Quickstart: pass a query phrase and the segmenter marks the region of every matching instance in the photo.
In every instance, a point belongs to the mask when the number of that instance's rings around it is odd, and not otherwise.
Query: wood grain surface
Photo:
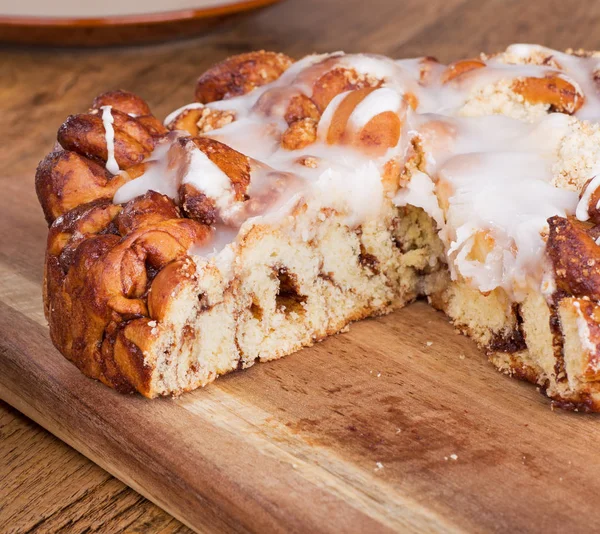
[[[159,117],[192,99],[194,79],[212,63],[234,53],[263,48],[300,56],[309,52],[338,50],[379,52],[398,57],[433,55],[444,61],[502,48],[512,42],[539,42],[556,48],[579,47],[600,49],[600,4],[592,1],[522,2],[511,0],[369,0],[290,0],[259,12],[237,17],[200,38],[144,48],[77,50],[0,48],[0,181],[0,397],[84,454],[75,451],[9,406],[0,402],[0,532],[187,532],[187,527],[142,497],[139,492],[200,532],[383,532],[387,531],[588,532],[595,529],[596,497],[600,491],[600,421],[598,417],[550,411],[549,404],[533,387],[498,375],[468,340],[456,334],[442,316],[420,303],[387,317],[353,325],[350,331],[293,356],[225,377],[206,389],[181,397],[150,402],[136,396],[122,396],[82,376],[49,343],[40,294],[46,228],[32,187],[36,164],[54,142],[56,129],[68,114],[86,109],[97,92],[113,88],[131,89],[147,99]]]
[[[15,16],[0,14],[0,42],[18,44],[48,46],[70,46],[93,47],[101,45],[129,45],[139,43],[157,42],[197,35],[222,22],[224,18],[233,14],[263,7],[281,0],[240,0],[222,5],[202,8],[200,1],[197,9],[177,9],[169,11],[123,15],[94,16],[85,18],[74,13],[70,17],[60,16]],[[102,13],[101,5],[95,3],[95,8],[77,11]],[[67,7],[77,5],[68,0]],[[19,12],[18,7],[12,11]],[[60,12],[64,13],[63,5]]]

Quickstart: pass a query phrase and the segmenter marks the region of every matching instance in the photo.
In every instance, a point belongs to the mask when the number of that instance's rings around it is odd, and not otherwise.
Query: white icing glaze
[[[412,174],[411,179],[405,187],[400,189],[394,197],[393,201],[396,206],[404,206],[411,205],[423,209],[431,218],[435,220],[439,229],[445,228],[445,219],[437,198],[435,194],[435,185],[430,176],[420,171],[417,171]]]
[[[177,109],[171,113],[164,119],[163,124],[167,126],[173,122],[175,118],[179,116],[183,112],[193,109],[201,109],[205,107],[204,104],[195,102],[183,106]]]
[[[567,117],[559,114],[546,116],[540,123],[532,125],[500,116],[492,116],[477,118],[442,118],[430,115],[418,118],[427,120],[418,126],[425,135],[423,141],[425,150],[431,155],[426,166],[429,175],[436,177],[438,186],[447,191],[446,223],[443,227],[440,235],[447,246],[451,272],[455,278],[459,275],[469,280],[482,291],[490,291],[500,286],[517,300],[523,297],[532,275],[539,280],[542,274],[540,260],[544,246],[543,234],[547,229],[547,219],[555,214],[563,216],[572,212],[577,201],[577,193],[552,186],[551,164],[561,138],[566,133]],[[484,262],[470,257],[478,239],[485,239],[489,251]],[[421,189],[421,198],[415,199],[415,192],[411,191],[411,204],[423,207],[429,202],[427,190]],[[430,127],[436,133],[432,137],[428,133]]]
[[[216,206],[220,209],[227,209],[233,201],[234,194],[231,183],[227,175],[200,150],[194,145],[190,144],[189,164],[187,170],[180,183],[191,185],[208,197],[216,199]]]
[[[471,279],[481,291],[490,291],[500,286],[519,301],[529,282],[528,277],[542,275],[536,271],[545,245],[542,233],[547,230],[547,219],[554,215],[564,216],[571,210],[578,197],[575,192],[555,188],[549,182],[552,177],[544,157],[536,153],[501,152],[497,153],[477,153],[453,156],[440,170],[438,176],[452,187],[453,194],[450,198],[447,213],[447,224],[441,235],[449,245],[448,256],[454,260],[451,266],[465,278]],[[483,263],[478,259],[470,259],[470,254],[476,244],[477,237],[490,238],[489,251]]]
[[[593,195],[600,185],[600,174],[596,174],[589,183],[583,190],[581,198],[578,203],[576,209],[576,216],[578,220],[582,221],[586,221],[590,219],[589,212],[589,204],[591,199]],[[600,205],[600,200],[596,207],[598,210],[598,205]]]
[[[461,117],[461,109],[477,91],[485,91],[498,82],[557,74],[553,65],[510,65],[495,57],[484,62],[486,66],[466,73],[449,83],[441,83],[446,66],[429,61],[426,83],[422,78],[423,59],[394,60],[374,55],[345,55],[337,53],[308,57],[292,65],[278,80],[237,98],[206,104],[206,108],[234,111],[236,120],[207,135],[252,158],[249,201],[235,203],[229,179],[192,144],[184,167],[170,168],[164,161],[171,149],[164,142],[157,147],[143,176],[124,185],[115,196],[115,202],[124,202],[152,188],[176,199],[179,183],[191,183],[214,199],[229,230],[217,229],[214,243],[191,251],[200,256],[231,255],[232,243],[239,229],[264,221],[277,221],[304,199],[314,206],[333,207],[345,216],[347,225],[357,226],[380,212],[384,196],[381,177],[386,164],[392,159],[402,162],[410,152],[411,141],[419,139],[426,157],[420,171],[413,171],[410,182],[391,194],[397,206],[412,205],[424,209],[436,222],[446,248],[452,277],[465,279],[483,292],[502,287],[512,299],[520,301],[532,285],[547,293],[553,285],[542,258],[549,216],[588,215],[583,197],[578,207],[577,193],[553,186],[553,168],[562,141],[569,130],[569,116],[558,113],[549,114],[531,124],[504,116]],[[315,81],[328,71],[340,67],[351,68],[368,80],[380,80],[380,84],[354,108],[345,127],[350,131],[359,131],[374,117],[389,110],[399,114],[403,123],[400,141],[382,156],[375,156],[354,146],[327,145],[327,136],[334,114],[349,92],[336,95],[323,112],[317,130],[318,141],[299,151],[284,150],[280,145],[281,134],[289,127],[283,117],[291,98],[301,94],[311,97]],[[592,77],[599,60],[570,56],[531,45],[513,45],[506,53],[525,59],[541,49],[563,67],[561,74],[585,94],[585,102],[576,115],[583,118],[600,118],[600,103]],[[185,109],[205,107],[201,104],[190,104],[170,114],[164,122],[169,124]],[[313,157],[317,163],[316,169],[298,164],[299,157]],[[416,111],[406,107],[405,98],[409,93],[417,104]],[[591,185],[583,195],[592,196]]]
[[[574,307],[577,311],[577,327],[580,341],[584,349],[593,354],[596,352],[596,345],[591,341],[590,336],[590,332],[589,327],[586,320],[583,315],[579,301],[574,301],[573,304]]]
[[[195,244],[191,246],[188,252],[194,257],[212,261],[221,273],[223,279],[230,279],[232,276],[235,257],[235,251],[234,246],[238,233],[238,229],[225,226],[218,226],[213,229],[214,239],[205,244]]]
[[[113,174],[117,174],[121,171],[115,158],[115,150],[114,146],[115,140],[115,136],[113,124],[114,124],[114,119],[112,115],[112,106],[101,106],[102,114],[102,120],[105,132],[105,136],[107,151],[106,169]]]
[[[366,125],[375,117],[382,113],[389,112],[400,113],[402,102],[402,98],[401,94],[391,88],[383,88],[377,89],[365,97],[355,108],[349,118],[347,126],[354,131],[358,131]]]
[[[372,217],[376,217],[381,208],[383,200],[383,189],[380,170],[372,160],[354,169],[345,168],[341,170],[332,166],[326,169],[319,177],[315,184],[316,196],[324,206],[330,206],[342,212],[347,212],[346,222],[350,227],[357,226]]]
[[[214,239],[207,243],[193,245],[189,252],[197,256],[212,257],[218,255],[233,242],[234,242],[238,234],[238,230],[237,229],[224,226],[216,226],[214,229]]]
[[[335,96],[324,111],[319,121],[317,129],[317,136],[320,140],[325,141],[327,137],[327,134],[330,128],[333,117],[343,100],[350,94],[350,91],[345,91]]]
[[[391,80],[397,80],[398,76],[398,66],[396,62],[388,57],[374,54],[355,54],[351,55],[345,55],[340,58],[339,65],[343,67],[347,67],[356,70],[359,74],[388,82]]]
[[[549,301],[552,299],[555,292],[557,288],[554,273],[549,261],[545,261],[543,267],[543,273],[540,290],[543,296]]]
[[[178,189],[180,181],[181,163],[180,145],[175,142],[182,134],[177,132],[172,132],[161,142],[155,148],[152,154],[145,162],[146,168],[144,173],[139,177],[126,183],[117,190],[113,198],[113,202],[120,204],[127,202],[151,190],[168,196],[176,200],[178,199]]]

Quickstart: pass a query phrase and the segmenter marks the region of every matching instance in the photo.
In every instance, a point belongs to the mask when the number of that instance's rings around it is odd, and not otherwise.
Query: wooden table
[[[3,262],[18,267],[20,276],[36,285],[42,277],[42,257],[27,244],[45,238],[46,229],[38,204],[31,193],[36,164],[53,143],[57,127],[69,113],[86,109],[97,92],[112,88],[124,88],[141,94],[160,117],[177,105],[191,100],[194,79],[210,64],[232,54],[260,48],[282,51],[297,57],[313,51],[370,51],[398,57],[432,55],[446,61],[485,51],[498,50],[512,42],[539,42],[558,49],[570,47],[599,48],[600,4],[590,0],[551,2],[521,2],[513,0],[368,0],[291,0],[265,10],[232,19],[198,39],[140,48],[85,50],[49,50],[10,48],[0,50],[2,77],[0,84],[0,183],[0,228],[7,228],[14,219],[25,221],[7,235],[0,233],[0,277]],[[14,531],[47,531],[162,532],[188,532],[186,527],[6,404],[0,402],[0,529]],[[36,216],[18,217],[24,211]]]

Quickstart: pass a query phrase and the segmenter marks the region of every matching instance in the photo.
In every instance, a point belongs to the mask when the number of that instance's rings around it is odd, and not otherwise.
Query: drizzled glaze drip
[[[578,192],[554,186],[554,167],[562,141],[574,120],[561,113],[546,114],[549,106],[532,105],[542,112],[527,121],[490,114],[505,110],[492,110],[468,119],[473,112],[465,106],[478,94],[484,94],[497,84],[530,78],[561,77],[586,98],[574,116],[587,120],[600,118],[600,102],[594,79],[599,59],[568,55],[533,45],[513,45],[501,56],[476,61],[482,66],[445,83],[443,76],[448,67],[432,61],[416,59],[394,61],[381,56],[332,54],[307,57],[291,66],[278,80],[243,96],[204,105],[192,104],[188,108],[200,107],[234,112],[236,120],[206,135],[254,159],[249,196],[268,189],[271,182],[279,179],[278,199],[258,211],[240,210],[240,205],[232,204],[230,191],[222,174],[207,166],[204,156],[191,156],[188,169],[174,177],[160,161],[165,158],[165,148],[161,144],[150,159],[151,167],[144,175],[119,189],[114,202],[123,202],[154,188],[176,199],[178,184],[188,176],[201,191],[211,191],[222,209],[239,213],[228,221],[229,227],[215,230],[215,243],[190,251],[207,257],[227,248],[227,242],[235,240],[236,227],[254,223],[257,217],[276,218],[286,214],[302,199],[346,214],[346,224],[356,226],[379,213],[385,194],[399,206],[410,204],[424,209],[438,224],[453,278],[461,277],[483,292],[501,287],[515,300],[521,300],[530,286],[538,288],[547,277],[543,259],[548,216],[574,214],[578,203]],[[319,120],[316,142],[300,150],[286,150],[280,146],[281,136],[288,126],[283,116],[292,98],[297,95],[313,96],[314,82],[326,73],[341,66],[380,82],[351,112],[345,127],[350,131],[358,131],[381,113],[394,112],[401,118],[402,128],[398,143],[380,156],[347,142],[328,144],[328,132],[336,113],[350,92],[339,94],[330,101]],[[392,191],[384,190],[383,175],[390,160],[402,165],[410,156],[415,139],[423,149],[425,158],[409,181]],[[552,58],[544,64],[508,64],[504,61],[528,59],[538,53]],[[311,167],[298,163],[308,158],[317,163]],[[166,122],[172,121],[183,108],[169,115]],[[160,185],[161,175],[169,185]],[[515,96],[516,105],[526,106]],[[281,182],[281,176],[295,177]]]
[[[181,132],[172,132],[159,142],[150,156],[145,162],[145,171],[140,177],[126,183],[117,190],[113,198],[114,203],[122,204],[131,200],[152,190],[178,200],[178,188],[185,170],[181,166],[187,166],[187,155],[176,141],[182,136]]]
[[[114,124],[114,119],[112,115],[112,106],[101,106],[102,114],[102,120],[105,131],[105,136],[107,151],[106,169],[113,174],[116,174],[120,172],[119,166],[115,158],[115,149],[114,145],[115,141],[115,136],[113,124]]]

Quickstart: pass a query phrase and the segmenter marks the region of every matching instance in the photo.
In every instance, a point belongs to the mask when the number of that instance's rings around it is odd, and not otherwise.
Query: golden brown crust
[[[600,225],[600,188],[594,189],[589,198],[587,210],[589,217],[589,221],[596,225]],[[588,187],[592,186],[593,178],[590,178],[584,185],[581,192],[580,197],[585,193]]]
[[[382,82],[380,80],[359,75],[355,70],[341,67],[339,67],[328,71],[324,74],[314,83],[313,88],[312,99],[319,113],[322,113],[334,97],[343,92],[353,90],[358,90],[368,88],[375,88],[380,86]]]
[[[359,134],[359,146],[375,154],[384,154],[387,149],[396,146],[400,138],[402,123],[400,118],[397,113],[391,112],[385,112],[377,115],[370,120],[362,129]]]
[[[120,111],[131,116],[137,117],[151,115],[150,107],[142,98],[132,93],[121,90],[113,90],[101,94],[96,97],[92,104],[92,109],[100,109],[104,106],[111,106],[112,109]]]
[[[589,392],[566,393],[555,391],[550,391],[545,383],[540,383],[540,370],[528,365],[520,358],[518,353],[513,354],[507,353],[491,353],[489,358],[492,364],[505,374],[509,375],[510,377],[525,381],[538,386],[541,393],[545,394],[551,401],[552,408],[559,408],[564,410],[585,413],[597,412],[600,411],[600,402]]]
[[[541,64],[556,68],[557,72],[550,73],[543,77],[525,77],[516,79],[512,84],[511,88],[513,92],[519,95],[530,104],[548,104],[550,111],[573,114],[583,105],[585,98],[576,85],[560,74],[560,67],[550,56],[539,64]],[[451,63],[441,75],[441,82],[445,84],[453,81],[458,82],[464,76],[471,72],[487,67],[486,63],[479,59],[466,59]]]
[[[167,132],[160,122],[152,115],[146,103],[135,95],[122,91],[113,91],[97,96],[89,113],[70,116],[60,128],[57,137],[60,146],[41,161],[36,173],[36,191],[48,223],[78,206],[99,199],[112,199],[117,189],[128,180],[136,176],[135,171],[114,176],[104,168],[108,155],[105,129],[101,115],[101,106],[111,106],[111,114],[114,120],[115,144],[115,158],[121,170],[129,170],[149,155],[159,138]]]
[[[218,141],[204,137],[196,137],[188,141],[193,143],[216,165],[229,177],[235,194],[235,200],[240,201],[244,200],[250,183],[250,159],[245,155]]]
[[[49,230],[47,249],[48,253],[58,258],[61,266],[67,272],[73,261],[73,256],[80,243],[88,237],[100,234],[116,234],[116,228],[113,222],[121,210],[121,206],[115,205],[109,200],[100,199],[95,201],[79,206],[70,211],[63,217],[56,220]]]
[[[375,91],[377,87],[363,87],[349,92],[338,105],[332,117],[326,133],[326,143],[331,144],[346,144],[369,152],[375,155],[383,155],[388,148],[395,146],[399,142],[402,123],[399,114],[403,112],[400,108],[397,112],[387,111],[376,115],[358,130],[352,130],[347,126],[351,115],[357,106],[370,94]],[[295,135],[291,140],[302,139],[301,135]],[[295,133],[290,126],[289,132]],[[316,124],[314,127],[316,140]],[[404,101],[403,106],[409,105]],[[314,141],[309,138],[310,143]]]
[[[208,227],[194,220],[183,218],[177,205],[170,198],[152,191],[121,206],[112,203],[112,198],[119,187],[142,172],[141,161],[149,155],[158,140],[167,130],[152,116],[146,103],[138,97],[122,91],[100,94],[89,113],[70,117],[59,130],[58,139],[62,147],[47,156],[40,165],[36,177],[36,189],[50,227],[46,257],[44,290],[45,310],[49,322],[51,337],[56,346],[85,373],[123,392],[139,391],[146,395],[155,395],[150,383],[151,370],[142,353],[153,336],[147,300],[149,289],[153,287],[155,300],[161,298],[161,284],[153,284],[154,277],[165,267],[187,256],[188,247],[207,238],[211,231]],[[124,173],[113,177],[102,164],[108,158],[104,128],[98,107],[111,106],[115,132],[115,157]]]
[[[121,207],[100,202],[73,210],[66,219],[54,224],[50,232],[46,271],[46,292],[47,310],[52,339],[62,352],[86,373],[122,391],[136,390],[149,393],[148,370],[138,362],[141,347],[136,348],[131,336],[119,343],[111,333],[127,334],[134,327],[141,328],[139,319],[149,322],[147,295],[151,284],[155,295],[161,290],[152,284],[157,273],[172,262],[187,257],[187,250],[191,244],[204,241],[210,233],[209,228],[194,221],[178,217],[174,206],[168,207],[169,200],[153,192]],[[87,227],[92,231],[82,236],[78,233],[82,227]],[[96,234],[99,228],[110,233]],[[57,255],[63,241],[68,242]],[[123,236],[116,234],[119,230],[127,233]]]
[[[226,110],[218,110],[204,107],[202,108],[193,108],[185,110],[176,117],[168,126],[170,130],[181,130],[186,131],[193,136],[197,136],[225,126],[235,120],[235,112]]]
[[[519,95],[523,96],[524,100],[531,104],[550,104],[550,111],[572,114],[576,112],[584,103],[584,95],[580,93],[577,87],[559,74],[551,74],[541,78],[531,77],[519,79],[514,82],[512,86],[513,91]]]
[[[92,105],[92,111],[99,110],[105,106],[110,106],[112,111],[117,111],[127,115],[135,120],[139,123],[154,137],[159,137],[165,134],[167,130],[161,122],[152,115],[150,108],[146,102],[138,96],[132,93],[121,90],[115,90],[103,93],[95,98]]]
[[[221,142],[205,137],[196,137],[194,138],[184,138],[179,141],[183,146],[192,143],[210,159],[229,178],[233,193],[233,201],[242,202],[246,200],[251,177],[250,159]],[[208,225],[212,225],[219,221],[220,215],[214,200],[208,197],[191,184],[182,184],[179,188],[179,195],[182,209],[186,216]]]
[[[120,235],[125,236],[143,226],[149,226],[156,225],[167,220],[180,218],[181,214],[176,204],[168,197],[154,191],[149,191],[144,195],[136,198],[124,205],[122,209],[114,221],[116,228]]]
[[[445,84],[469,72],[482,68],[486,66],[484,62],[478,59],[467,59],[457,61],[450,64],[443,73],[441,77],[441,82]]]
[[[600,300],[600,248],[595,241],[596,234],[595,227],[591,224],[582,222],[572,217],[566,218],[555,216],[548,220],[550,230],[547,245],[547,252],[552,264],[555,275],[557,288],[567,294],[580,297],[585,296],[595,300]]]
[[[577,379],[587,383],[596,382],[600,380],[600,353],[598,349],[600,342],[600,307],[597,302],[590,301],[586,298],[579,299],[569,299],[568,304],[576,307],[578,317],[585,322],[587,330],[587,337],[590,343],[593,348],[589,347],[585,352],[580,361],[581,366],[577,373]]]
[[[59,149],[47,155],[38,166],[35,182],[37,195],[48,223],[50,223],[60,216],[79,205],[99,199],[111,199],[118,188],[124,183],[124,179],[120,176],[113,177],[101,164],[75,152]]]
[[[182,184],[178,191],[181,203],[181,208],[187,216],[204,224],[211,225],[216,224],[219,219],[219,213],[214,200],[210,198],[191,184]]]
[[[207,103],[226,99],[245,94],[256,88],[276,80],[292,64],[293,60],[284,54],[264,51],[257,51],[233,56],[216,65],[201,75],[197,82],[195,95],[198,102]]]
[[[58,141],[63,148],[73,151],[92,159],[106,163],[108,155],[105,131],[101,115],[97,112],[69,116],[60,128],[57,137]],[[120,168],[127,168],[143,161],[151,152],[154,146],[154,140],[150,133],[135,119],[117,110],[112,110],[115,137],[114,142],[115,158]]]
[[[156,276],[152,282],[151,290],[148,294],[148,307],[150,316],[159,322],[166,318],[168,308],[171,302],[171,295],[177,288],[182,277],[188,278],[194,275],[195,270],[191,262],[183,260],[175,260],[164,267]]]

